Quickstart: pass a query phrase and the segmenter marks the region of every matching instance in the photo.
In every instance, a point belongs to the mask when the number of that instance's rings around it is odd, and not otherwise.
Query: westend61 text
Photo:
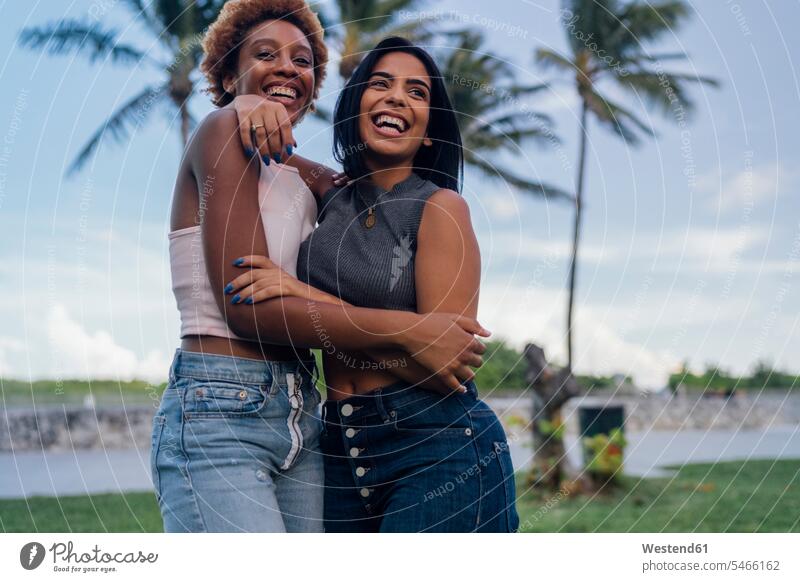
[[[679,553],[708,553],[708,549],[707,544],[698,544],[678,545],[664,545],[642,544],[643,553]]]

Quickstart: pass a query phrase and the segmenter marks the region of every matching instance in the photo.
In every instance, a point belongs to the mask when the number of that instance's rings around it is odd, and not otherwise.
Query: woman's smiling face
[[[237,78],[231,77],[225,80],[225,90],[233,95],[255,94],[283,104],[293,124],[310,104],[313,95],[314,83],[314,66],[311,46],[302,31],[296,26],[284,20],[268,20],[253,28],[248,34],[239,51]]]
[[[359,122],[359,134],[367,149],[365,155],[368,166],[391,164],[411,164],[419,148],[431,144],[426,135],[430,114],[431,82],[424,64],[413,55],[402,52],[391,52],[381,57],[375,65],[361,97]]]

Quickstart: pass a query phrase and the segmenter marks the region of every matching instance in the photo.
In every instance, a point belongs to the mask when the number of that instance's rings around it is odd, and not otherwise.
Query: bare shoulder
[[[470,220],[470,216],[468,204],[460,194],[450,189],[439,189],[430,196],[425,206],[422,219],[424,225],[426,221],[440,223],[444,221],[457,224],[469,224]]]
[[[216,143],[225,143],[238,135],[238,119],[235,110],[228,108],[221,108],[211,112],[200,122],[191,139],[190,143],[196,147],[196,144],[204,144],[209,141]]]

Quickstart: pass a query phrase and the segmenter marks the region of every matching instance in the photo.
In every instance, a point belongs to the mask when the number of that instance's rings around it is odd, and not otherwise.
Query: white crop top
[[[266,166],[262,160],[258,189],[261,218],[266,235],[268,252],[271,260],[292,276],[296,276],[296,265],[300,243],[311,234],[317,219],[317,205],[313,195],[294,167],[273,162]],[[229,329],[217,304],[209,281],[202,249],[201,226],[197,225],[168,233],[169,243],[172,287],[181,319],[180,337],[195,335],[208,335],[242,340]]]

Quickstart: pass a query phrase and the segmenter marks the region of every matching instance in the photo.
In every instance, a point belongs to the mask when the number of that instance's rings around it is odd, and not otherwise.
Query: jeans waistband
[[[362,394],[335,401],[329,400],[323,404],[323,422],[341,426],[343,420],[349,423],[370,416],[377,416],[387,420],[389,411],[411,405],[422,400],[428,400],[432,397],[441,399],[450,398],[460,398],[477,399],[477,388],[472,380],[463,384],[468,389],[466,394],[453,393],[444,395],[412,385],[404,381],[398,381],[372,391],[366,394]]]
[[[247,383],[261,383],[270,382],[273,377],[282,377],[288,373],[316,375],[316,363],[314,358],[281,361],[259,360],[254,359],[196,352],[191,352],[177,349],[170,370],[170,379],[180,376],[197,378],[203,380],[224,380]]]

